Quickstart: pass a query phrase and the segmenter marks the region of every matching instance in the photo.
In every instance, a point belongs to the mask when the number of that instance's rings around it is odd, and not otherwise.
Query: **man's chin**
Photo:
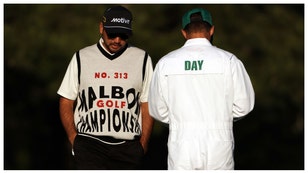
[[[122,47],[118,46],[110,46],[109,48],[112,53],[115,53],[119,51],[119,49],[120,51]]]

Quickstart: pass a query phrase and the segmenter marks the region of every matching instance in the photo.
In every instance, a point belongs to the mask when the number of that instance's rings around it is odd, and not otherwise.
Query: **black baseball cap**
[[[129,36],[133,35],[132,34],[132,23],[133,17],[132,19],[132,14],[129,10],[124,7],[120,6],[113,6],[115,7],[108,8],[104,13],[103,20],[102,20],[104,27],[105,31],[106,29],[107,34],[125,34]]]

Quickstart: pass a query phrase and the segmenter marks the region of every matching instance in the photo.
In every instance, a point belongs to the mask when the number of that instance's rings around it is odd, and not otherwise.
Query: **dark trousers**
[[[144,155],[144,151],[139,141],[140,140],[135,140],[129,141],[125,140],[124,142],[117,143],[113,143],[105,142],[99,139],[95,139],[91,137],[81,135],[77,135],[75,139],[73,148],[74,154],[74,159],[76,164],[76,168],[82,170],[137,170],[141,168],[142,159]]]

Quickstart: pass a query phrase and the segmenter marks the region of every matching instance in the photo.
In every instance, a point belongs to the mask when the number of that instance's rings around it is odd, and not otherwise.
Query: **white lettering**
[[[113,23],[122,23],[129,24],[130,22],[130,20],[123,18],[114,18],[110,21]]]

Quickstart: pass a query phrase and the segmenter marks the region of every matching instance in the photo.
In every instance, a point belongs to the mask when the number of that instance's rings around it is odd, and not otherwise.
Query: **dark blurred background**
[[[235,146],[235,161],[237,170],[304,170],[304,4],[162,4],[125,4],[127,8],[131,10],[134,16],[134,35],[130,42],[136,46],[148,51],[152,58],[154,65],[163,55],[183,45],[184,41],[180,33],[181,19],[183,13],[194,7],[204,7],[212,13],[215,27],[214,45],[233,53],[243,62],[251,78],[256,94],[256,102],[254,110],[245,118],[234,124]],[[4,170],[61,170],[74,169],[72,158],[68,141],[60,120],[58,110],[58,97],[57,92],[69,62],[74,52],[86,46],[94,44],[99,40],[98,26],[104,10],[113,4],[20,4],[4,4]],[[160,170],[168,168],[166,164],[168,128],[164,125],[156,122],[152,136],[149,151],[145,158],[144,170]]]

